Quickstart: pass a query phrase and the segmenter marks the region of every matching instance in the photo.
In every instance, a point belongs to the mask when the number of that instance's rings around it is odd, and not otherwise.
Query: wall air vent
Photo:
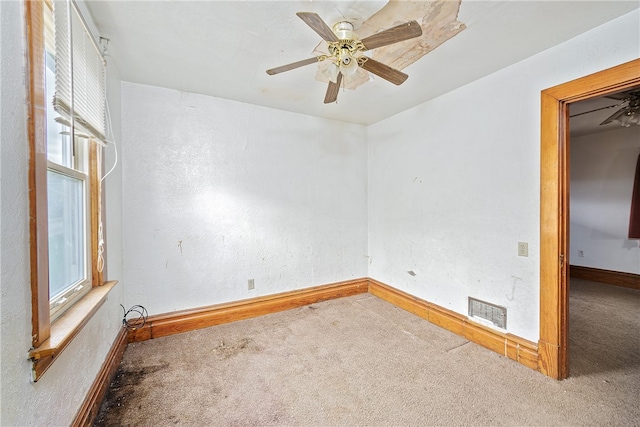
[[[486,323],[488,322],[494,326],[502,329],[506,329],[507,312],[506,307],[503,307],[476,299],[469,296],[468,301],[468,316],[472,319],[478,320],[482,323]]]

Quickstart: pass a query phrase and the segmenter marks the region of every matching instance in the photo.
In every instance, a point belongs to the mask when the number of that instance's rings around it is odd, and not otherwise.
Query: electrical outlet
[[[579,250],[578,252],[578,256],[580,257],[584,257],[584,252],[583,250]]]
[[[254,279],[249,279],[248,282],[248,290],[254,290],[255,288],[255,284]]]
[[[527,257],[528,257],[528,243],[526,242],[518,242],[518,256]]]

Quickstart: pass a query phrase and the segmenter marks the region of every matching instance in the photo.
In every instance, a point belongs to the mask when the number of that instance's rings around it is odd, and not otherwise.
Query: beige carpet
[[[472,425],[592,425],[597,426],[640,425],[640,291],[575,280],[571,288],[571,378],[559,383],[367,294],[317,304],[280,313],[130,345],[97,420],[97,426],[258,426],[281,425],[301,426]]]

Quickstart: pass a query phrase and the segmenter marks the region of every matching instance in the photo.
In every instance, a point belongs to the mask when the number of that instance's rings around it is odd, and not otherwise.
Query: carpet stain
[[[141,383],[150,375],[168,368],[171,364],[164,362],[159,364],[146,366],[136,369],[131,369],[124,366],[120,365],[109,388],[109,391],[102,404],[93,426],[99,427],[122,426],[127,425],[126,418],[127,409],[130,403],[137,402],[147,394],[146,387],[141,387]]]
[[[250,352],[254,353],[258,352],[262,350],[262,348],[254,344],[253,339],[249,338],[243,338],[236,341],[222,341],[218,346],[213,349],[213,353],[221,356],[225,359],[228,359],[237,355],[244,352]]]

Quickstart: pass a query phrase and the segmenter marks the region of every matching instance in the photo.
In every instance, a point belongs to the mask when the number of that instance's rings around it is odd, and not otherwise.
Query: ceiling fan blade
[[[604,125],[610,123],[615,120],[624,115],[629,110],[628,106],[623,108],[617,111],[602,122],[601,121],[600,125]]]
[[[278,67],[266,71],[268,75],[273,75],[294,69],[304,66],[312,64],[317,62],[321,59],[317,57],[306,59]]]
[[[359,62],[359,66],[364,69],[396,85],[402,84],[408,77],[408,75],[398,70],[388,66],[382,63],[367,57],[367,59],[362,63]]]
[[[315,13],[309,12],[299,12],[295,14],[300,18],[326,41],[330,42],[339,41],[338,37],[334,34],[330,27]]]
[[[336,102],[342,78],[342,74],[340,71],[337,76],[337,81],[335,82],[329,81],[324,101],[325,104]]]
[[[571,118],[580,116],[584,115],[603,110],[618,107],[622,105],[622,103],[618,104],[603,107],[590,110],[579,113],[573,114],[569,116]]]
[[[384,46],[398,42],[421,36],[422,34],[422,30],[418,22],[414,20],[380,32],[360,40],[366,48],[363,50],[369,50]]]
[[[607,98],[622,101],[627,101],[640,98],[640,88],[637,87],[630,90],[609,94],[604,97]]]

